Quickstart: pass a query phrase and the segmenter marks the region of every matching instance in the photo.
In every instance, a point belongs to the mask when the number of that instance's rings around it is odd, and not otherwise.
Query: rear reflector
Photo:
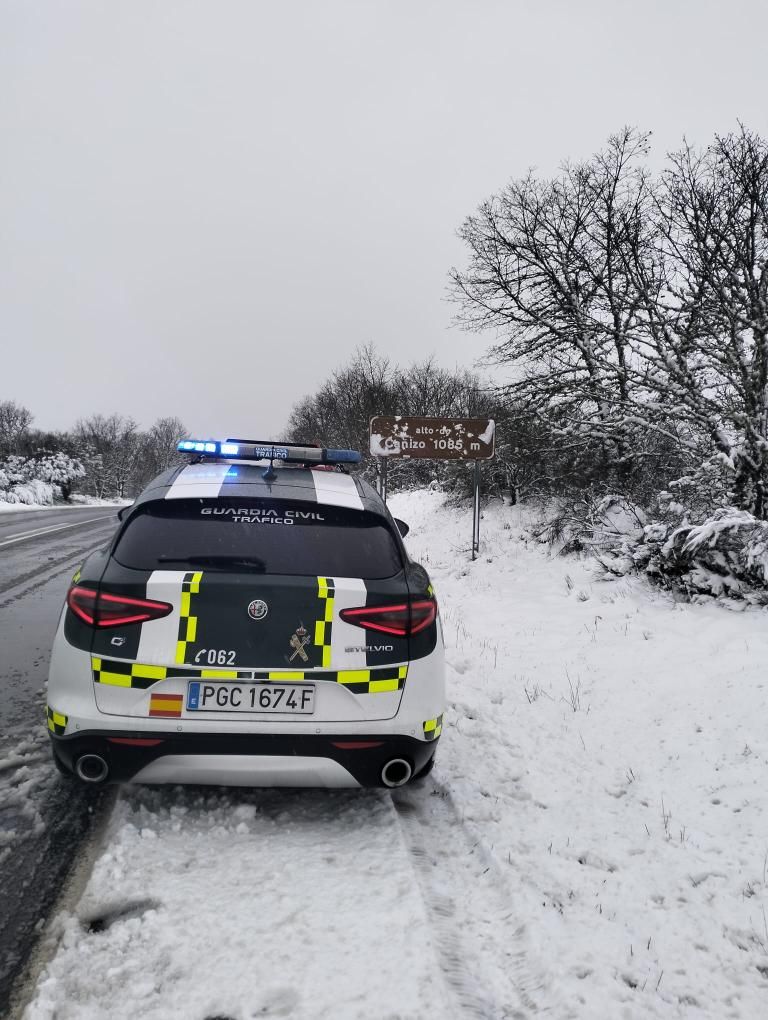
[[[89,626],[104,628],[140,623],[167,616],[173,609],[172,605],[162,602],[106,593],[78,586],[72,586],[67,595],[67,605],[78,618]]]
[[[338,749],[345,750],[354,750],[375,748],[383,746],[384,742],[382,741],[349,741],[345,742],[332,742],[332,746]]]
[[[164,742],[162,739],[134,738],[107,738],[108,742],[113,744],[143,747],[151,747],[156,746]]]
[[[437,606],[434,599],[410,601],[381,606],[344,609],[340,611],[340,618],[350,624],[367,629],[397,636],[410,636],[424,630],[434,622],[437,612]]]

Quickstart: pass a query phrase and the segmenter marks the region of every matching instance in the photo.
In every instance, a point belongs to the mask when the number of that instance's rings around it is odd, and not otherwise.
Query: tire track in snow
[[[530,971],[522,939],[524,927],[516,921],[515,911],[504,877],[492,855],[461,819],[448,789],[431,775],[422,783],[392,791],[391,797],[405,844],[409,850],[427,914],[432,924],[436,948],[447,984],[456,999],[457,1015],[487,1020],[523,1020],[542,1011],[530,992],[541,986]]]
[[[8,1018],[20,1015],[31,986],[44,961],[46,951],[40,941],[45,922],[57,912],[72,887],[86,875],[95,856],[100,827],[109,814],[115,795],[112,790],[81,788],[59,776],[51,759],[46,730],[42,722],[0,758],[0,1008],[0,1016]],[[39,717],[43,718],[44,702],[38,703]]]

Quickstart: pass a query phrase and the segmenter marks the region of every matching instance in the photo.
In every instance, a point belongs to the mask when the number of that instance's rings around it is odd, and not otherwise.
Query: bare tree
[[[379,470],[378,459],[368,457],[369,422],[372,417],[382,414],[476,416],[494,416],[492,408],[498,407],[498,399],[485,388],[476,374],[462,369],[452,371],[441,368],[432,357],[403,369],[393,365],[369,346],[358,350],[349,364],[333,372],[314,396],[307,396],[294,406],[289,421],[289,439],[316,441],[326,446],[352,447],[364,454],[364,472],[373,479]],[[426,484],[434,480],[444,481],[465,470],[465,464],[454,467],[434,461],[402,460],[390,465],[390,482],[396,485]]]
[[[0,401],[0,455],[20,453],[20,446],[32,423],[33,419],[32,413],[26,408],[12,400]]]
[[[526,415],[539,414],[549,429],[576,452],[585,449],[600,453],[604,472],[625,480],[636,460],[633,402],[632,341],[642,300],[637,287],[637,275],[628,271],[627,247],[640,256],[653,229],[653,184],[641,162],[648,149],[648,135],[629,128],[610,138],[607,148],[585,163],[565,165],[559,178],[541,181],[532,174],[511,183],[466,220],[459,234],[471,253],[466,271],[452,270],[454,296],[461,306],[460,321],[471,330],[495,329],[499,339],[491,352],[495,362],[514,365],[515,379],[504,388]]]
[[[156,420],[144,438],[144,447],[145,473],[148,479],[182,462],[181,458],[178,452],[178,444],[187,434],[184,424],[177,417],[164,417]]]
[[[377,353],[371,344],[358,349],[348,365],[333,372],[314,396],[308,396],[295,405],[291,412],[288,425],[288,437],[295,441],[317,442],[322,445],[367,450],[369,421],[371,417],[385,412],[391,404],[393,371],[388,360]]]
[[[113,496],[123,498],[133,488],[131,481],[140,457],[141,441],[136,422],[132,419],[116,414],[105,416],[97,414],[85,419],[78,420],[75,429],[75,435],[82,453],[81,458],[87,470],[87,481],[98,497]]]

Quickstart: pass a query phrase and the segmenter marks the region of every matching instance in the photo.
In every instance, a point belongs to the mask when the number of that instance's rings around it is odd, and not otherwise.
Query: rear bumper
[[[381,772],[386,763],[399,757],[407,761],[416,775],[434,754],[438,740],[427,742],[407,736],[360,735],[220,734],[181,734],[175,733],[97,730],[69,736],[50,735],[53,753],[63,770],[73,772],[77,760],[84,754],[99,755],[108,766],[107,782],[186,783],[243,786],[377,787],[382,785]]]

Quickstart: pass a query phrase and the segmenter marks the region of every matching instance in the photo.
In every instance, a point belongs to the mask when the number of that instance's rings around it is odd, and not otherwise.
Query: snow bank
[[[73,493],[70,497],[70,504],[80,506],[96,507],[127,506],[131,505],[135,501],[130,498],[125,499],[111,498],[101,498],[87,494]]]
[[[0,490],[0,507],[5,506],[16,509],[21,505],[36,507],[53,505],[55,497],[58,493],[58,488],[52,484],[35,479],[11,485],[6,489]]]
[[[768,1000],[768,811],[766,710],[768,635],[764,610],[725,613],[718,605],[681,603],[636,577],[597,581],[594,560],[550,556],[527,536],[524,510],[494,506],[483,514],[481,558],[470,562],[471,511],[447,508],[437,492],[393,496],[390,509],[412,526],[406,542],[433,574],[447,642],[449,704],[433,780],[408,792],[412,815],[394,812],[389,794],[128,789],[118,804],[110,835],[75,914],[59,918],[60,941],[25,1020],[118,1018],[293,1017],[301,1020],[443,1016],[601,1018],[743,1018],[764,1017]],[[495,961],[505,952],[508,975],[520,986],[522,1007],[511,1006]]]
[[[54,491],[54,487],[50,486],[45,483],[37,483],[37,486],[45,486],[45,489],[50,491],[50,499],[47,491],[42,492],[38,490],[30,495],[37,496],[26,502],[10,502],[4,499],[0,498],[0,513],[15,513],[19,511],[49,509],[53,507],[58,510],[76,509],[86,507],[106,507],[130,505],[133,501],[129,499],[102,499],[88,495],[73,493],[68,503],[57,502],[58,492]],[[4,495],[0,492],[0,497]]]

